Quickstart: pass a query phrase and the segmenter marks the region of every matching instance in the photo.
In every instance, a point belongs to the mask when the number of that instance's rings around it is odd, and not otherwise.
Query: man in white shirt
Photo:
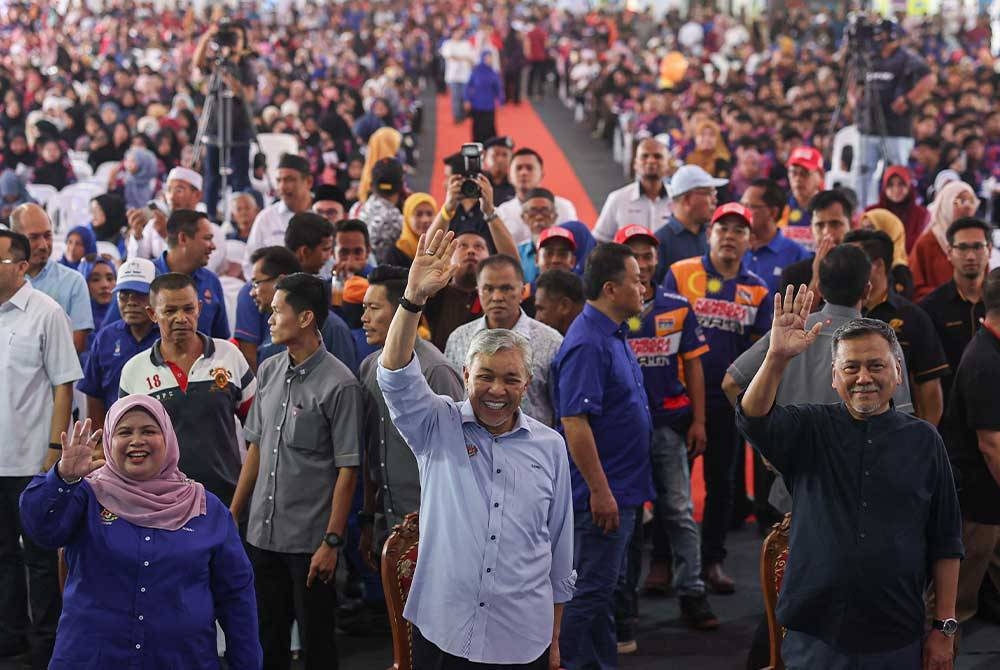
[[[3,660],[30,650],[32,667],[47,667],[52,651],[60,609],[56,552],[38,547],[27,537],[23,537],[23,550],[19,542],[22,533],[18,510],[19,497],[33,475],[51,468],[60,458],[60,434],[69,426],[73,383],[83,377],[66,313],[52,298],[32,287],[25,277],[31,255],[31,245],[25,236],[0,227],[0,380],[0,425],[3,431],[0,440],[0,666]],[[31,621],[28,616],[29,592]]]
[[[464,31],[458,27],[452,34],[451,39],[445,41],[440,48],[440,53],[445,62],[445,81],[450,90],[453,119],[456,124],[461,122],[464,118],[464,111],[463,104],[465,93],[465,89],[471,75],[472,68],[476,63],[476,52],[471,42],[465,38]]]
[[[257,215],[247,241],[246,255],[244,265],[244,277],[251,277],[253,264],[248,261],[257,249],[268,246],[284,246],[284,233],[293,215],[309,211],[313,203],[312,193],[313,179],[308,161],[299,155],[286,153],[282,155],[279,161],[277,173],[277,184],[280,200],[266,207]]]
[[[544,174],[542,157],[534,149],[523,147],[514,152],[510,167],[510,181],[515,185],[516,197],[496,207],[496,212],[506,226],[517,246],[531,240],[531,231],[522,218],[522,208],[529,192],[541,186]],[[556,224],[578,220],[575,205],[565,198],[555,196]]]
[[[666,174],[668,150],[659,140],[648,138],[641,141],[637,148],[634,163],[636,178],[635,182],[609,193],[592,233],[599,242],[612,242],[617,231],[629,225],[639,225],[654,232],[664,225],[669,219],[672,211],[670,199],[663,181]]]
[[[185,209],[204,211],[206,207],[202,203],[202,193],[203,179],[199,173],[188,168],[177,167],[168,172],[163,197],[168,209],[164,210],[156,207],[134,209],[129,212],[127,217],[129,229],[126,235],[126,254],[128,258],[137,257],[153,260],[160,257],[167,249],[166,226],[170,213],[176,210]],[[215,248],[210,257],[207,268],[216,274],[222,274],[226,264],[226,236],[220,225],[211,223]]]

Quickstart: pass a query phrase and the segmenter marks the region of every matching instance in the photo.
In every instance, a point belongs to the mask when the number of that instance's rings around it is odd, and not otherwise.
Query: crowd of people
[[[1000,370],[1000,258],[994,249],[1000,127],[989,23],[803,14],[746,22],[696,6],[691,12],[573,11],[514,3],[292,3],[269,10],[239,5],[235,14],[111,1],[100,8],[8,4],[0,30],[0,208],[0,373],[6,381],[0,399],[0,659],[21,658],[33,668],[105,667],[119,662],[217,668],[216,621],[231,668],[337,667],[337,629],[370,631],[387,625],[378,558],[392,528],[420,509],[420,555],[404,615],[413,625],[414,668],[618,668],[618,655],[636,651],[639,594],[677,595],[681,620],[698,632],[724,626],[709,600],[741,589],[726,568],[728,531],[753,514],[761,533],[793,511],[790,558],[778,608],[786,667],[834,667],[872,660],[909,667],[950,667],[957,629],[995,601],[1000,579],[1000,415],[990,381]],[[542,98],[559,99],[630,167],[628,183],[605,195],[596,221],[582,221],[530,137],[497,135],[497,109]],[[444,158],[444,201],[414,189],[427,86],[451,98],[451,123],[470,118],[474,143]],[[848,125],[858,130],[854,153],[830,164],[834,135]],[[703,461],[705,513],[695,520],[690,470]],[[294,147],[267,163],[264,134],[288,136]],[[754,491],[743,486],[746,441],[754,448]],[[748,662],[767,665],[766,623]]]

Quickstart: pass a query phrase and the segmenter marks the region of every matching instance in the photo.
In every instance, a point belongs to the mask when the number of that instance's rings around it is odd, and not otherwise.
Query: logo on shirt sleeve
[[[119,517],[105,507],[102,507],[99,512],[99,517],[104,525],[110,525],[114,521],[118,519]]]
[[[467,453],[470,458],[475,456],[478,452],[478,448],[475,445],[469,444],[467,446]]]

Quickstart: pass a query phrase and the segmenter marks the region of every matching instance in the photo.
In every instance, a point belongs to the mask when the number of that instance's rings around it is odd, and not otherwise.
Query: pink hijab
[[[923,234],[933,234],[947,257],[949,251],[949,246],[946,237],[946,232],[951,223],[955,220],[954,205],[955,198],[967,191],[976,201],[976,208],[979,202],[972,187],[963,181],[951,181],[944,186],[929,206],[930,222]]]
[[[206,514],[207,508],[205,489],[203,485],[187,478],[178,468],[179,446],[170,418],[162,404],[151,396],[133,395],[117,400],[107,412],[103,437],[105,464],[86,478],[99,503],[110,512],[138,526],[175,531],[196,516]],[[118,423],[127,412],[137,408],[146,411],[159,425],[164,437],[166,456],[161,472],[153,479],[142,481],[131,479],[122,474],[112,459],[112,435]]]

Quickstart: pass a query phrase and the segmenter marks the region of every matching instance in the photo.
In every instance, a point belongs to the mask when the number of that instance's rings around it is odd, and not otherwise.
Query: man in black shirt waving
[[[775,614],[787,631],[781,649],[786,669],[868,667],[903,668],[952,668],[957,581],[963,550],[958,502],[945,448],[934,426],[896,411],[890,398],[902,380],[900,363],[892,353],[897,343],[893,328],[875,319],[855,319],[839,327],[832,338],[833,384],[843,402],[837,404],[777,406],[774,401],[786,365],[812,344],[823,324],[804,329],[814,296],[803,285],[794,297],[791,287],[776,301],[767,357],[737,405],[737,422],[745,437],[784,477],[792,493],[793,507],[788,565]],[[933,576],[935,597],[934,626],[924,642],[924,590],[927,577]]]

